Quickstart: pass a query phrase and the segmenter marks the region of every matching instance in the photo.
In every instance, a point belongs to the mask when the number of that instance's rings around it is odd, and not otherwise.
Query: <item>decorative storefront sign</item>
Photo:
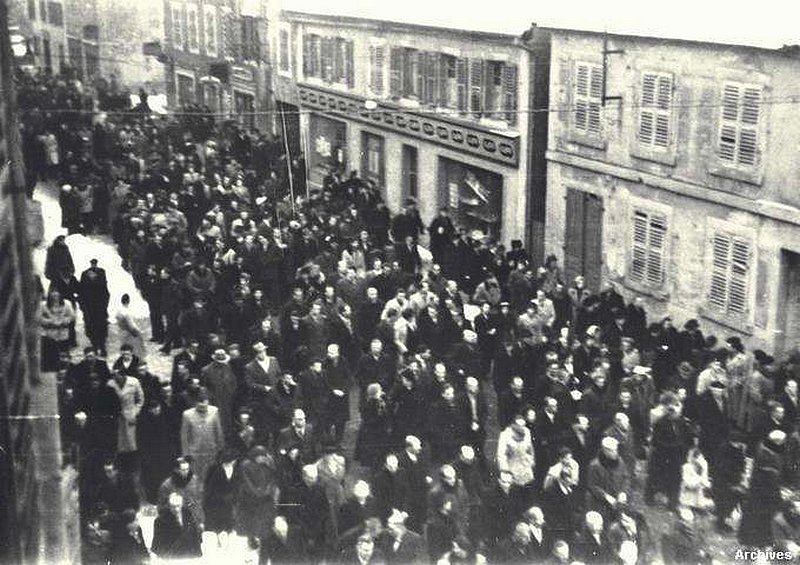
[[[438,116],[420,115],[386,106],[379,103],[376,109],[367,110],[362,99],[339,93],[326,91],[299,84],[298,88],[300,101],[303,106],[346,118],[356,119],[369,124],[441,145],[458,151],[501,163],[513,167],[519,167],[519,139],[461,124],[451,123]]]

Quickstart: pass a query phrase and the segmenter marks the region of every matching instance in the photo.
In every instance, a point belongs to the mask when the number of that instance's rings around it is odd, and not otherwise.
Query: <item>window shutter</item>
[[[321,71],[322,73],[322,79],[326,82],[332,82],[334,79],[333,73],[334,69],[334,39],[332,38],[325,37],[321,39],[322,65]]]
[[[306,78],[312,75],[311,66],[312,49],[311,48],[311,36],[305,33],[302,38],[303,58],[303,73]]]
[[[652,285],[657,286],[663,284],[664,272],[664,265],[663,267],[667,226],[665,217],[659,216],[651,216],[649,224],[648,237],[647,278],[647,282]]]
[[[517,112],[518,108],[517,97],[517,88],[518,74],[516,65],[504,65],[503,70],[503,77],[502,81],[503,87],[503,99],[502,104],[505,111],[505,118],[508,123],[514,125],[517,121]]]
[[[398,97],[402,95],[402,82],[403,54],[403,48],[392,47],[390,53],[390,94],[395,97]]]
[[[354,66],[354,48],[353,41],[347,41],[345,44],[345,77],[347,86],[352,89],[355,85]]]
[[[712,243],[712,263],[711,282],[709,294],[709,301],[712,306],[722,311],[725,311],[727,302],[727,288],[729,259],[731,246],[731,238],[726,234],[718,233],[714,235]]]
[[[452,65],[453,79],[455,74],[455,63],[452,57],[445,55],[440,55],[439,68],[439,90],[437,104],[442,107],[448,107],[450,104],[450,93],[449,89],[451,66]]]
[[[588,129],[588,108],[589,86],[589,66],[580,64],[576,66],[575,93],[575,127],[580,130],[585,131]]]
[[[370,83],[370,87],[373,94],[379,97],[383,96],[383,78],[384,56],[384,46],[370,46],[370,66],[371,72]]]
[[[731,265],[729,281],[728,298],[728,312],[732,314],[745,314],[747,310],[748,278],[750,259],[750,246],[748,242],[740,238],[733,238],[731,248]]]
[[[633,228],[633,232],[631,274],[632,279],[640,282],[644,281],[647,268],[647,230],[648,218],[646,213],[636,211],[634,215]]]
[[[470,62],[470,110],[474,115],[478,116],[482,115],[484,102],[483,97],[484,75],[484,61],[480,59],[472,59]]]
[[[721,159],[736,164],[748,166],[755,166],[758,162],[758,126],[760,119],[762,100],[762,89],[733,83],[727,83],[723,86],[722,95],[722,105],[718,146],[718,154]]]
[[[467,92],[468,86],[468,68],[469,60],[465,58],[458,58],[456,62],[457,100],[457,106],[459,111],[463,113],[467,111],[468,103],[468,96]]]
[[[422,100],[424,96],[425,80],[426,54],[420,51],[416,51],[413,56],[412,66],[414,70],[414,93],[419,100]]]
[[[593,134],[599,134],[601,129],[601,121],[600,117],[601,113],[602,95],[602,68],[595,66],[591,68],[590,93],[589,91],[590,100],[588,108],[588,123],[587,130]]]
[[[725,120],[737,121],[738,117],[738,111],[740,94],[740,90],[738,86],[731,84],[726,84],[723,89],[722,106],[722,115]]]
[[[426,53],[425,56],[426,61],[425,72],[425,76],[424,103],[431,105],[435,105],[437,101],[437,82],[439,73],[438,66],[438,54],[434,53]]]

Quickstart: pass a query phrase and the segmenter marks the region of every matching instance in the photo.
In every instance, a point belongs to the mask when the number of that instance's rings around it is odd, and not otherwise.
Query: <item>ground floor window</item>
[[[240,124],[247,128],[255,128],[255,97],[251,94],[234,90],[234,110]]]
[[[330,169],[347,170],[347,127],[345,123],[316,114],[311,114],[309,122],[309,134],[308,139],[309,149],[308,164],[311,183],[321,184],[324,177]]]
[[[503,192],[503,176],[497,173],[445,158],[440,158],[439,193],[439,206],[447,207],[458,225],[470,230],[478,230],[495,239],[499,238],[501,233],[502,200]]]
[[[384,137],[367,132],[362,132],[362,178],[374,182],[376,186],[380,188],[385,198],[385,172]]]
[[[195,99],[194,85],[194,81],[193,77],[181,74],[177,74],[177,90],[176,94],[177,106],[182,107],[194,103]]]

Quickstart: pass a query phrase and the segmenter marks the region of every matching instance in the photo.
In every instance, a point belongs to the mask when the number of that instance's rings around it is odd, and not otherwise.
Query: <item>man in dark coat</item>
[[[650,455],[645,493],[646,503],[653,504],[655,492],[662,492],[668,497],[670,508],[677,508],[681,482],[681,469],[686,460],[687,452],[693,441],[693,434],[689,421],[681,415],[682,404],[675,396],[666,402],[666,415],[659,420],[653,427],[652,442],[652,451]]]
[[[428,461],[423,454],[422,444],[419,438],[413,435],[405,437],[405,449],[398,455],[400,479],[405,488],[405,498],[403,506],[408,514],[407,527],[421,534],[427,514],[428,507],[429,475]]]
[[[349,419],[349,403],[350,377],[349,370],[346,360],[340,355],[340,346],[334,343],[327,346],[327,355],[323,365],[324,380],[329,392],[328,408],[326,421],[332,432],[332,438],[336,445],[341,444],[346,424]]]
[[[163,559],[181,559],[201,557],[201,539],[202,531],[189,510],[184,505],[183,497],[176,492],[169,495],[168,508],[162,508],[155,522],[152,550],[157,556]]]
[[[430,235],[430,249],[433,256],[434,263],[441,265],[445,257],[445,252],[456,233],[455,228],[446,207],[441,207],[437,216],[431,223],[428,230]]]
[[[290,483],[299,479],[302,466],[316,461],[320,454],[320,446],[313,426],[306,422],[306,416],[304,411],[298,408],[293,411],[291,425],[281,430],[276,441],[276,451],[283,460],[286,468],[287,479]]]
[[[89,268],[81,274],[79,289],[79,300],[84,317],[86,335],[95,349],[105,354],[108,331],[108,306],[110,297],[105,270],[98,266],[98,259],[91,259]]]
[[[387,529],[379,536],[377,544],[387,559],[387,565],[421,565],[428,562],[428,552],[424,537],[408,529],[405,524],[407,517],[405,512],[394,509],[387,520]]]
[[[464,404],[456,397],[454,387],[449,383],[444,386],[440,397],[430,409],[428,424],[428,436],[430,440],[432,454],[434,462],[439,463],[453,460],[456,454],[465,441],[468,429],[467,411]]]
[[[388,404],[392,434],[392,444],[397,447],[402,446],[409,435],[422,437],[426,434],[427,410],[427,401],[412,370],[407,369],[400,373],[400,382],[391,389],[388,398]]]
[[[323,559],[333,549],[334,527],[331,508],[324,487],[320,482],[317,467],[312,464],[302,467],[302,480],[300,484],[292,488],[287,489],[281,496],[281,503],[292,505],[289,515],[293,518],[300,528],[306,541],[308,553],[311,560],[317,561]]]
[[[476,528],[474,533],[483,540],[490,549],[495,547],[508,532],[514,517],[511,509],[515,504],[514,500],[515,492],[513,488],[513,476],[508,472],[500,472],[496,480],[484,493],[482,498],[480,527]]]

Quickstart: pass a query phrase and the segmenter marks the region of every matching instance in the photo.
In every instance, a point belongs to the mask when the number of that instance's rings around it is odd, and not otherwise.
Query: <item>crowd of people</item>
[[[763,351],[748,351],[736,336],[705,335],[698,321],[649,320],[640,298],[627,303],[612,284],[590,290],[581,276],[566,282],[554,255],[538,267],[518,240],[508,247],[453,224],[446,208],[426,224],[411,199],[393,216],[374,183],[331,169],[317,190],[307,182],[304,158],[285,155],[280,139],[227,122],[218,124],[138,112],[47,113],[83,90],[76,81],[50,81],[43,91],[53,104],[26,109],[24,129],[28,151],[51,149],[49,176],[59,180],[64,226],[71,233],[109,232],[150,309],[149,325],[129,312],[130,296],[122,295],[115,321],[120,343],[109,344],[107,275],[96,261],[77,278],[67,242],[60,236],[47,252],[49,291],[42,307],[43,369],[60,373],[62,435],[79,469],[87,561],[144,562],[151,553],[163,558],[200,556],[203,534],[222,546],[231,532],[247,537],[263,563],[651,563],[695,563],[710,559],[703,533],[707,521],[724,533],[735,527],[742,545],[800,552],[800,444],[798,390],[800,357],[776,360]],[[143,503],[159,508],[152,545],[146,548],[136,518]],[[159,355],[172,356],[171,375],[151,372],[145,340],[160,343]],[[672,523],[657,536],[643,506],[667,505]],[[80,308],[90,346],[74,361],[76,309]]]

